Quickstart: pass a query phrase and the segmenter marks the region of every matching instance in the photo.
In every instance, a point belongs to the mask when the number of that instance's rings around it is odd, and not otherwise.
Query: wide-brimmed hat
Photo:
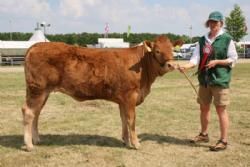
[[[210,13],[207,22],[206,20],[206,24],[208,27],[208,23],[211,19],[211,21],[223,21],[223,17],[222,13],[218,11],[213,11],[215,12]]]

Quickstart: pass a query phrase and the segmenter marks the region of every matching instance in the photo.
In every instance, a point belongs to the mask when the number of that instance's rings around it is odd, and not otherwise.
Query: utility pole
[[[191,24],[189,28],[190,32],[190,43],[192,43],[192,26]]]
[[[10,28],[10,41],[12,41],[12,22],[13,21],[9,20]]]

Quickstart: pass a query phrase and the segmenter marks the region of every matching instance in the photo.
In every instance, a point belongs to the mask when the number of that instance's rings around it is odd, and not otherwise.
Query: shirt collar
[[[216,38],[224,33],[224,32],[221,28],[220,30],[217,34],[215,38],[212,40],[208,38],[210,37],[208,37],[210,32],[209,31],[206,35],[205,33],[205,37],[206,41],[210,43],[211,45],[213,43]]]

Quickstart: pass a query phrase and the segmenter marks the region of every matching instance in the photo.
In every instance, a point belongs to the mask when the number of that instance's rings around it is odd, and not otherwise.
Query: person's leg
[[[229,105],[230,101],[229,94],[229,89],[225,89],[217,87],[215,87],[212,92],[213,92],[214,99],[214,103],[218,117],[219,121],[220,129],[220,138],[217,143],[213,146],[210,147],[210,150],[213,151],[218,151],[223,150],[227,148],[228,134],[229,121],[229,117],[226,108],[226,106]]]
[[[201,133],[205,135],[208,134],[208,126],[210,119],[210,105],[205,105],[201,104],[200,107],[200,117],[201,129]]]
[[[201,129],[201,133],[204,134],[208,134],[208,126],[210,119],[210,106],[212,99],[212,94],[211,89],[208,85],[208,87],[201,86],[200,85],[199,90],[198,94],[199,96],[197,100],[197,101],[200,105],[200,117]]]
[[[200,134],[198,135],[192,140],[190,141],[195,143],[198,142],[207,142],[209,141],[208,132],[208,126],[210,118],[210,108],[211,98],[212,100],[211,92],[209,87],[200,86],[199,89],[197,101],[200,105],[200,121],[201,127]]]
[[[218,151],[225,150],[227,147],[228,133],[227,135],[228,131],[229,121],[228,114],[226,110],[226,106],[216,106],[216,110],[218,115],[220,127],[220,138],[215,145],[211,146],[210,145],[210,150],[213,151]]]
[[[229,120],[228,114],[226,110],[226,106],[216,106],[216,110],[218,115],[220,127],[220,138],[223,142],[227,142],[228,136],[228,134]]]

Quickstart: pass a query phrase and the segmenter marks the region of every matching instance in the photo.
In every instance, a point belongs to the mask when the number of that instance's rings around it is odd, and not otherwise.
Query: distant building
[[[242,54],[239,54],[239,57],[244,58],[250,58],[250,41],[243,41],[241,42],[237,42],[236,45],[240,47],[244,50]]]
[[[97,48],[127,48],[129,47],[129,43],[127,42],[123,42],[125,41],[121,38],[98,38],[98,44],[94,46]]]
[[[28,41],[1,41],[0,39],[0,64],[5,65],[5,64],[7,65],[22,64],[24,61],[24,56],[28,48],[35,44],[35,43],[42,42],[49,42],[49,41],[39,27],[38,26],[35,30],[35,31],[31,37]]]
[[[41,30],[38,25],[33,34],[28,41],[1,41],[0,39],[0,64],[4,65],[8,65],[23,64],[24,60],[24,56],[29,48],[36,43],[41,42],[49,42],[49,41]],[[129,48],[130,46],[131,45],[127,42],[123,42],[125,41],[121,38],[99,38],[98,40],[98,44],[92,45],[87,45],[87,47],[96,48]]]

